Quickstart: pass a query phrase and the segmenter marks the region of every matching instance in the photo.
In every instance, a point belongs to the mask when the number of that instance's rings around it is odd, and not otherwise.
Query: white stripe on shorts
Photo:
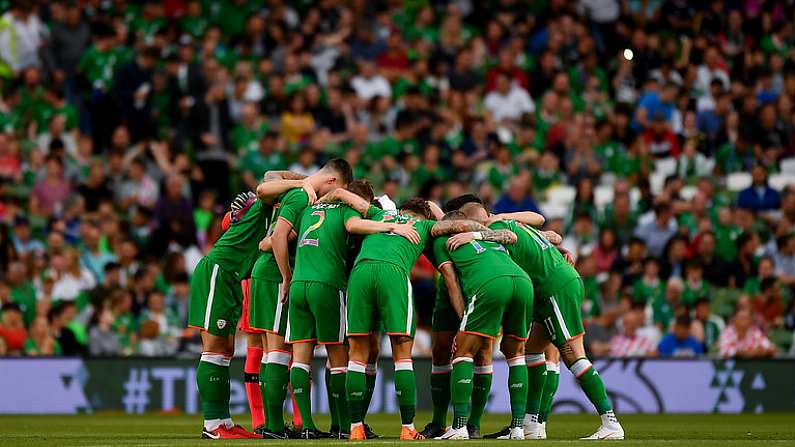
[[[471,314],[474,310],[475,303],[476,299],[476,295],[473,295],[467,308],[465,311],[461,321],[459,330],[464,331],[465,329],[469,314]]]
[[[407,277],[408,292],[407,297],[407,322],[406,331],[405,331],[407,335],[411,335],[411,331],[413,316],[413,292],[412,285],[410,280],[411,279]]]
[[[566,325],[560,310],[554,297],[554,296],[549,298],[552,304],[554,312],[562,331],[565,339],[567,341],[571,339],[571,336]]]
[[[205,330],[209,329],[210,317],[215,293],[216,281],[219,268],[218,264],[214,264],[213,267],[210,279],[209,289],[206,307],[205,313],[204,324],[204,328]]]
[[[339,289],[339,325],[338,342],[343,343],[346,331],[346,308],[345,295],[343,291]]]
[[[282,283],[279,283],[277,288],[278,292],[276,308],[275,313],[274,324],[271,331],[278,333],[280,325],[281,320],[281,316],[283,305],[281,301],[282,293]]]

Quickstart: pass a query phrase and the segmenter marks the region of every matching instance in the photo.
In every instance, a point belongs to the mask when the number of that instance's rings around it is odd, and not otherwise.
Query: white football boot
[[[602,423],[598,430],[593,434],[591,436],[580,438],[582,440],[624,440],[624,431],[612,410],[600,416],[601,417]]]
[[[546,422],[542,422],[544,423],[541,423],[541,431],[539,439],[547,439],[546,426]]]
[[[508,434],[499,437],[496,439],[503,440],[524,440],[525,436],[524,431],[522,427],[514,427],[510,429]]]
[[[450,427],[447,430],[443,435],[433,439],[440,440],[465,440],[469,439],[469,434],[466,426],[457,429]]]
[[[534,414],[525,414],[523,425],[524,438],[528,440],[535,439],[542,439],[543,424],[538,421],[538,415]]]

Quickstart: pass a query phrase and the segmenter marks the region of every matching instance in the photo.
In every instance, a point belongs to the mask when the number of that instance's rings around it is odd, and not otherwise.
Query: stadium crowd
[[[137,2],[88,0],[71,2],[0,1],[0,222],[0,355],[194,355],[201,349],[196,329],[186,329],[189,273],[219,234],[219,218],[236,192],[254,187],[268,169],[311,174],[330,157],[341,156],[395,202],[416,195],[439,202],[471,190],[498,212],[537,210],[547,217],[546,227],[564,235],[563,246],[575,253],[588,295],[583,306],[590,354],[618,356],[682,356],[710,354],[756,358],[790,354],[795,326],[795,74],[795,9],[789,1],[498,0],[317,1],[249,0]],[[412,273],[421,327],[430,325],[435,269],[422,258]],[[430,353],[428,332],[418,328],[417,354]]]

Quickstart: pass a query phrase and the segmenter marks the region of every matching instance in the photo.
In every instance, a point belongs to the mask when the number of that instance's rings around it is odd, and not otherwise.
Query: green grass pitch
[[[343,441],[308,441],[292,440],[283,442],[260,440],[238,440],[218,441],[200,440],[200,416],[172,415],[151,415],[134,416],[115,414],[71,416],[0,416],[0,446],[57,446],[61,447],[116,446],[165,446],[169,447],[220,444],[250,445],[294,443],[301,444],[322,444],[332,446],[349,444]],[[623,441],[603,441],[626,446],[688,446],[795,445],[795,414],[776,413],[761,415],[627,415],[620,417],[628,437]],[[592,415],[554,415],[548,425],[549,440],[543,441],[527,441],[545,446],[584,445],[576,438],[592,433],[597,427],[599,419]],[[386,438],[365,442],[373,445],[394,444],[399,431],[399,416],[390,414],[368,415],[368,422]],[[509,418],[503,415],[487,415],[484,419],[483,432],[487,433],[499,429]],[[524,441],[464,440],[472,446],[494,446]],[[422,413],[417,416],[418,427],[429,420],[430,414]],[[319,426],[327,428],[328,420],[324,414],[315,418]],[[452,441],[426,441],[419,444],[452,445]],[[248,425],[248,417],[241,415],[235,419]]]

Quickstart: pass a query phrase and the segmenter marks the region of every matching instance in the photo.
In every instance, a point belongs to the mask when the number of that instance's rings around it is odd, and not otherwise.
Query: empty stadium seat
[[[791,157],[782,159],[780,163],[781,171],[783,173],[791,174],[795,174],[795,157]]]
[[[655,173],[658,173],[666,177],[676,172],[676,167],[677,163],[676,158],[670,157],[655,160]]]
[[[780,191],[784,189],[785,187],[790,185],[795,186],[795,173],[782,173],[780,174],[772,174],[769,178],[769,183],[770,187]]]
[[[737,192],[751,186],[752,182],[752,178],[750,173],[744,172],[736,172],[728,175],[726,179],[726,183],[727,187],[730,191]]]
[[[697,187],[693,186],[686,186],[681,189],[680,194],[680,195],[684,200],[689,201],[694,197],[698,190]]]
[[[574,187],[567,185],[558,185],[549,188],[546,192],[546,198],[548,202],[562,205],[569,207],[574,202],[576,195],[576,190]]]
[[[649,179],[651,190],[655,195],[660,193],[663,189],[667,175],[663,173],[655,171],[651,175]]]
[[[555,203],[551,202],[544,202],[540,204],[541,210],[546,219],[554,219],[558,218],[565,219],[568,217],[569,211],[569,207]]]
[[[613,198],[614,191],[612,186],[599,185],[594,188],[594,199],[595,205],[597,209],[602,210],[608,203],[612,202]]]

